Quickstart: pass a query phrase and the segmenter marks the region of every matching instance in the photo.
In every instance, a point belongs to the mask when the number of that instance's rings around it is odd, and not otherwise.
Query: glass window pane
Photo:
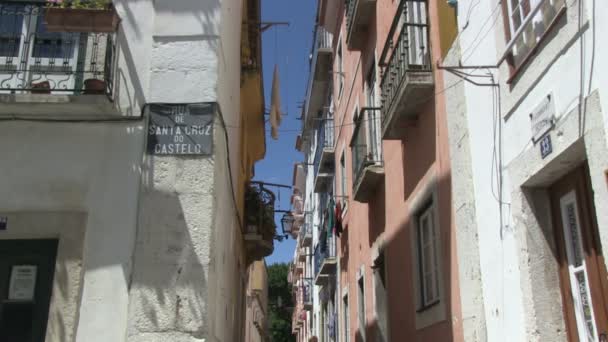
[[[514,12],[511,17],[512,19],[513,30],[514,32],[518,30],[521,25],[522,19],[521,21],[521,16],[519,10],[518,10]]]
[[[581,248],[581,243],[579,240],[579,235],[577,222],[576,209],[574,203],[571,203],[566,206],[566,213],[568,222],[565,222],[566,226],[570,233],[570,241],[571,249],[573,253],[574,262],[574,266],[577,267],[581,266],[583,261],[583,254]]]
[[[17,57],[19,53],[21,43],[23,27],[23,5],[0,5],[0,56],[5,57]]]
[[[48,32],[42,16],[37,16],[36,33],[32,55],[35,58],[61,58],[68,59],[72,58],[76,43],[77,43],[77,33]]]

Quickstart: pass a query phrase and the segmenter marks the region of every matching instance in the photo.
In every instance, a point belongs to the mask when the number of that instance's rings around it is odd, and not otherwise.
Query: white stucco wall
[[[537,272],[548,269],[550,252],[544,262],[541,254],[550,250],[538,228],[547,222],[536,222],[533,210],[542,210],[528,206],[527,201],[543,201],[541,194],[524,196],[522,188],[531,179],[540,175],[556,181],[558,173],[549,175],[550,168],[546,166],[576,141],[577,137],[568,137],[570,116],[578,110],[579,98],[587,99],[587,129],[581,133],[591,169],[592,179],[598,178],[608,166],[597,155],[598,144],[606,146],[604,135],[596,133],[597,117],[603,117],[605,130],[606,113],[599,106],[606,103],[608,90],[605,78],[599,77],[607,64],[601,59],[608,49],[600,43],[602,30],[607,24],[598,19],[602,9],[606,11],[606,3],[590,0],[584,2],[583,10],[579,12],[579,1],[569,1],[565,17],[558,23],[513,84],[505,84],[510,72],[505,62],[497,69],[465,70],[478,75],[491,74],[500,83],[501,117],[493,104],[493,87],[480,87],[466,82],[446,91],[450,116],[450,134],[465,133],[458,142],[451,137],[452,144],[465,144],[469,147],[452,146],[452,160],[457,162],[470,158],[472,192],[463,191],[457,200],[474,205],[474,223],[477,227],[480,271],[479,275],[472,273],[473,279],[481,281],[487,341],[533,341],[547,339],[564,340],[559,294],[547,287],[542,294],[542,286],[555,282],[549,270],[546,275]],[[460,56],[463,65],[491,65],[496,63],[504,52],[506,44],[504,37],[500,4],[496,1],[482,2],[464,0],[458,2],[459,26],[461,32],[451,52]],[[540,158],[539,146],[531,143],[531,127],[529,115],[545,96],[553,93],[558,123],[565,126],[553,132],[554,152],[546,161]],[[501,225],[496,176],[492,174],[493,152],[494,141],[502,147],[502,162],[501,166],[503,181],[502,212],[504,219]],[[606,201],[605,185],[597,179],[596,206]],[[463,311],[480,307],[475,298],[463,295]],[[457,222],[466,222],[472,217],[469,211],[454,207]],[[449,88],[458,78],[448,76],[442,88]],[[493,129],[500,121],[502,140],[494,135]],[[453,173],[455,185],[463,174]],[[602,232],[602,241],[608,244],[607,234]],[[459,58],[454,56],[449,62],[456,64]],[[467,317],[464,316],[465,334],[467,333]],[[458,245],[459,255],[463,247],[476,247]],[[594,19],[592,3],[597,7]],[[475,81],[486,82],[490,79],[479,79]],[[483,319],[474,324],[484,325]],[[482,330],[481,326],[468,328]]]
[[[82,259],[82,268],[79,276],[82,280],[72,298],[77,304],[66,306],[62,314],[67,317],[74,316],[79,319],[66,319],[64,323],[65,337],[49,340],[56,341],[121,341],[124,335],[127,319],[128,288],[133,243],[135,236],[137,197],[139,186],[139,165],[143,149],[143,128],[141,122],[116,124],[7,122],[0,122],[0,157],[3,161],[0,173],[0,191],[5,194],[0,201],[0,213],[10,212],[14,215],[31,212],[53,213],[58,220],[69,220],[70,215],[63,212],[82,212],[86,217],[81,227],[74,227],[76,237],[79,233],[84,239],[82,254],[74,257]],[[9,223],[8,231],[0,233],[0,238],[59,238],[62,246],[62,235],[57,231],[48,231],[44,234],[36,233],[33,227],[23,227],[18,233],[12,229],[19,227],[19,222]],[[45,226],[45,221],[40,221],[39,226]],[[55,301],[59,293],[53,293]]]
[[[216,116],[214,130],[214,155],[207,157],[169,157],[149,156],[144,153],[146,119],[120,122],[62,122],[0,121],[0,192],[10,195],[0,199],[0,215],[11,217],[8,230],[0,233],[0,238],[59,238],[58,270],[70,270],[68,292],[54,292],[47,341],[104,341],[237,341],[242,333],[245,264],[228,171],[228,149],[221,120]],[[147,103],[217,102],[228,124],[234,126],[240,116],[240,62],[241,0],[204,1],[188,0],[138,1],[114,0],[122,22],[116,37],[115,104],[123,115],[138,117]],[[239,133],[229,132],[229,147],[235,185],[239,162]],[[79,227],[76,222],[75,215],[83,221]],[[53,221],[44,228],[49,216]],[[72,226],[75,233],[66,235]]]

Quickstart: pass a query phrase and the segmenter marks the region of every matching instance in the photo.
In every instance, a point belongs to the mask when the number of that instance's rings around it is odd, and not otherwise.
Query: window
[[[364,341],[365,339],[366,328],[365,305],[365,298],[364,277],[362,274],[358,281],[358,309],[359,331]]]
[[[340,39],[337,44],[336,61],[337,73],[338,83],[337,81],[338,89],[338,99],[340,99],[342,95],[344,86],[344,79],[343,60],[343,56],[342,43],[341,39]]]
[[[417,243],[419,279],[420,284],[419,289],[421,310],[429,307],[439,302],[440,298],[439,291],[439,272],[438,263],[439,237],[434,215],[434,208],[431,202],[427,207],[422,210],[417,219]]]
[[[0,57],[18,57],[20,49],[23,26],[23,16],[14,14],[23,11],[23,5],[7,5],[2,5],[2,14],[0,14]]]
[[[347,194],[347,187],[345,159],[345,155],[344,151],[343,151],[340,158],[340,180],[341,184],[340,193],[342,197],[343,207],[343,212],[346,208],[346,199],[348,195]]]
[[[373,268],[374,270],[373,274],[374,284],[375,311],[378,324],[377,335],[376,341],[381,342],[389,341],[388,337],[387,318],[387,307],[386,272],[384,251],[380,251],[378,258],[375,260]]]
[[[367,106],[371,108],[367,110],[367,119],[369,122],[368,140],[370,143],[370,152],[375,160],[380,160],[382,143],[381,132],[381,122],[380,111],[375,109],[377,106],[376,72],[375,66],[376,64],[374,59],[366,80],[367,96]]]
[[[513,67],[518,68],[525,60],[545,34],[553,22],[565,9],[566,0],[508,0],[503,2],[503,12],[505,24],[506,36],[508,43],[507,50],[504,57],[509,57],[509,62]]]
[[[344,339],[343,337],[344,342],[349,342],[350,340],[350,320],[349,311],[348,296],[346,293],[343,298],[343,318],[344,326],[343,324],[344,332],[343,330],[344,335]]]

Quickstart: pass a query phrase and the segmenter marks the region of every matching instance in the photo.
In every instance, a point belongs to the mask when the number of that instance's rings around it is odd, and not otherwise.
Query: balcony
[[[268,255],[272,254],[274,247],[273,243],[276,232],[276,225],[274,220],[275,212],[275,195],[269,190],[264,188],[263,184],[255,182],[251,182],[246,190],[245,199],[245,228],[244,237],[247,254],[249,261],[261,260]]]
[[[306,215],[308,220],[304,223],[300,229],[299,234],[299,239],[301,247],[310,247],[312,243],[312,225],[309,220],[308,215]]]
[[[334,122],[332,118],[321,119],[317,132],[317,144],[314,161],[315,176],[314,183],[314,191],[317,193],[326,191],[331,184],[333,178],[335,166],[334,153],[335,153],[334,142]]]
[[[115,54],[114,34],[110,32],[91,32],[99,29],[95,27],[86,28],[93,31],[74,32],[74,28],[66,27],[52,23],[46,13],[50,11],[45,2],[21,2],[0,0],[0,104],[0,115],[21,115],[31,117],[46,117],[59,114],[78,118],[105,115],[117,115],[118,111],[112,102],[115,65]]]
[[[427,5],[425,1],[401,0],[382,53],[380,59],[380,65],[382,69],[381,92],[382,102],[382,139],[403,139],[403,129],[406,122],[417,115],[421,107],[433,97],[434,89],[434,82],[431,64],[429,40],[429,29],[427,13]]]
[[[315,285],[323,286],[328,284],[331,277],[335,274],[337,266],[336,243],[335,237],[332,235],[324,238],[324,242],[320,241],[316,246],[314,255],[315,259]]]
[[[311,311],[313,307],[313,300],[312,295],[313,287],[312,280],[310,279],[302,279],[301,283],[299,287],[299,294],[300,298],[299,298],[303,306],[304,310]]]
[[[347,37],[346,42],[349,48],[355,50],[361,50],[367,38],[368,26],[372,17],[375,13],[376,5],[376,0],[346,0],[346,27]]]
[[[319,118],[323,111],[329,88],[330,81],[332,77],[332,46],[333,38],[332,34],[320,26],[316,26],[315,37],[312,50],[312,58],[310,66],[310,71],[306,102],[304,109],[304,113],[305,127],[311,127],[315,118]]]
[[[377,108],[363,107],[358,115],[351,143],[354,181],[353,182],[353,195],[355,200],[364,203],[368,203],[371,197],[375,192],[379,184],[384,178],[384,171],[382,159],[382,140],[380,136],[380,110]]]
[[[302,263],[306,262],[306,258],[308,253],[307,252],[306,248],[302,247],[301,248],[295,247],[298,248],[298,261],[302,262]]]

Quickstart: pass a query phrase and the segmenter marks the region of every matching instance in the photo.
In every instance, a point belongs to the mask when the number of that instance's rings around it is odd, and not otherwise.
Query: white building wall
[[[0,232],[0,239],[29,238],[60,238],[58,262],[47,337],[49,342],[82,341],[238,341],[242,332],[245,264],[242,249],[229,178],[227,145],[221,120],[215,118],[214,155],[209,157],[162,157],[145,155],[146,119],[138,119],[147,103],[217,102],[229,126],[235,124],[240,116],[240,62],[241,0],[203,1],[188,0],[138,1],[115,0],[114,4],[122,20],[116,41],[116,106],[122,115],[133,117],[133,121],[109,122],[35,122],[14,120],[0,121],[0,192],[8,195],[0,198],[0,214],[10,218],[8,231]],[[238,132],[228,132],[233,176],[238,172]],[[55,113],[48,118],[60,118],[66,113]]]
[[[454,208],[458,224],[469,222],[476,231],[472,236],[479,241],[463,242],[460,238],[458,247],[465,340],[482,341],[486,332],[488,341],[510,341],[565,340],[557,273],[550,267],[551,253],[544,235],[535,233],[545,222],[543,217],[530,201],[537,204],[544,201],[525,197],[522,186],[547,186],[565,172],[568,164],[554,167],[579,138],[589,160],[596,199],[597,212],[601,213],[608,198],[605,181],[601,176],[608,165],[602,151],[606,149],[605,131],[606,115],[599,104],[607,104],[608,84],[600,75],[607,67],[601,57],[606,55],[608,49],[601,44],[601,28],[608,28],[607,23],[602,23],[598,14],[608,9],[603,1],[569,1],[566,15],[554,28],[513,84],[505,84],[510,74],[505,62],[497,69],[464,70],[477,75],[492,75],[500,84],[500,88],[480,87],[466,82],[455,84],[461,78],[448,76],[442,88],[447,90],[452,159],[458,167],[458,162],[470,158],[471,185],[475,189],[454,193],[455,200],[463,202]],[[444,65],[482,66],[496,64],[506,48],[500,4],[496,1],[482,2],[463,0],[458,2],[459,35]],[[532,143],[529,113],[550,93],[554,96],[558,126],[551,134],[555,152],[544,161],[540,156],[539,146]],[[578,137],[570,135],[576,124],[570,116],[577,115],[580,98],[587,104],[586,127]],[[499,204],[496,168],[492,168],[494,143],[500,152],[503,194]],[[453,176],[456,192],[460,183],[467,182],[456,168]],[[481,298],[465,293],[481,285]],[[467,228],[457,224],[457,236],[465,236]],[[604,246],[608,243],[608,232],[600,229]],[[604,121],[602,133],[597,132],[598,119]],[[493,90],[500,91],[500,114],[497,94],[493,99]],[[470,248],[478,248],[478,256],[468,252]],[[598,219],[600,227],[606,219],[600,215]],[[492,79],[475,78],[479,82],[488,82]],[[594,16],[592,8],[594,3],[597,8]]]

